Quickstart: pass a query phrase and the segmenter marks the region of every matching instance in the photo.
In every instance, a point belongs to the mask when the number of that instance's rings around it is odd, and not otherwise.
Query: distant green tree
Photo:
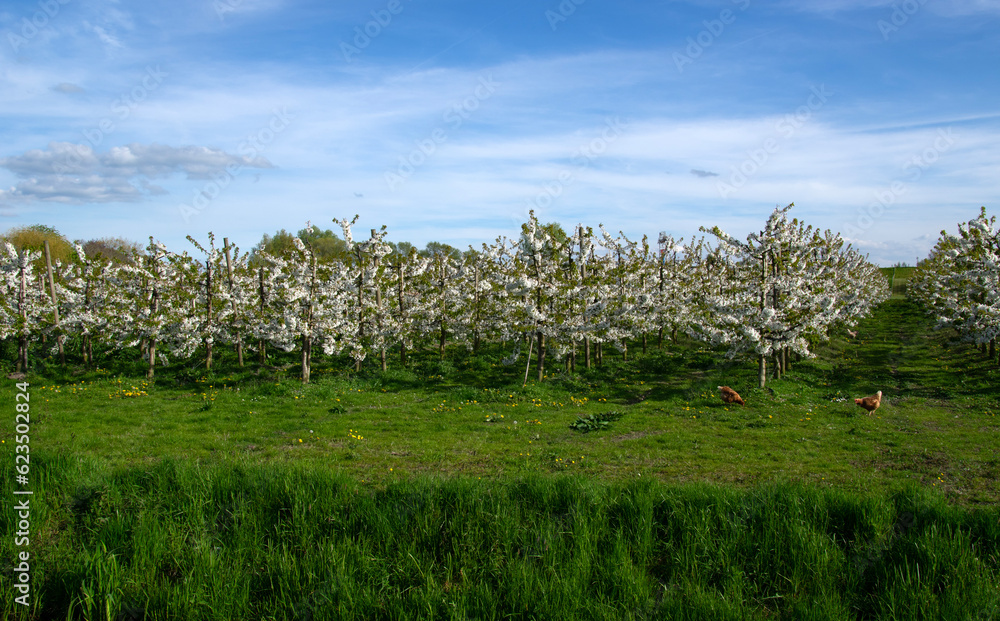
[[[144,251],[144,247],[137,242],[118,237],[105,237],[97,239],[91,239],[80,244],[89,259],[102,257],[116,263],[128,262],[131,258],[140,254]]]
[[[335,259],[340,260],[344,260],[349,256],[349,252],[346,242],[339,237],[330,229],[322,230],[314,227],[311,231],[304,229],[300,230],[297,235],[306,245],[310,247],[319,261],[327,261]]]
[[[265,233],[262,237],[261,241],[250,250],[250,262],[256,265],[259,261],[259,257],[260,253],[264,252],[271,255],[284,257],[293,250],[294,246],[292,242],[294,235],[288,232],[284,229],[281,229],[272,236]]]
[[[69,263],[75,259],[75,251],[71,242],[57,231],[54,227],[40,224],[26,226],[10,228],[0,238],[0,244],[4,241],[11,243],[17,250],[26,250],[43,251],[45,240],[49,243],[52,262],[58,261]],[[38,260],[38,267],[44,268],[45,262],[44,255]]]
[[[409,255],[411,251],[416,251],[416,247],[411,243],[406,241],[397,243],[391,242],[387,242],[392,249],[392,254],[398,255],[402,257],[405,257]]]
[[[251,249],[250,261],[255,264],[258,255],[262,251],[272,255],[283,257],[294,251],[293,237],[298,237],[310,248],[319,261],[344,260],[350,255],[345,242],[330,229],[322,230],[314,227],[311,231],[302,228],[294,235],[284,229],[279,230],[273,235],[264,234],[260,242]]]
[[[462,252],[446,243],[432,241],[427,243],[424,249],[418,252],[421,256],[432,257],[439,255],[443,255],[453,259],[458,260],[462,258]]]

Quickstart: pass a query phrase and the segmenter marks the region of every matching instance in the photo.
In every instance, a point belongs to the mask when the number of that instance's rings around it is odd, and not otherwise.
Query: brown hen
[[[738,393],[728,386],[719,386],[718,388],[720,391],[722,400],[726,403],[737,403],[741,405],[745,405],[745,403]]]
[[[869,415],[877,409],[879,408],[882,395],[882,391],[878,391],[875,395],[863,398],[858,398],[854,400],[856,404],[860,406],[867,411]]]

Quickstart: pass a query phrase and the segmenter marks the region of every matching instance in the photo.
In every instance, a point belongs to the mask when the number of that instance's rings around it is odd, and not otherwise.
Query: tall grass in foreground
[[[165,460],[151,466],[105,471],[96,462],[37,454],[35,472],[44,473],[35,490],[32,536],[34,607],[27,612],[13,602],[10,563],[3,565],[3,617],[13,619],[735,619],[996,619],[1000,613],[1000,507],[972,510],[948,505],[940,496],[914,487],[888,494],[865,495],[780,483],[744,490],[701,484],[670,485],[644,480],[615,485],[576,478],[533,478],[489,483],[467,478],[410,480],[373,489],[323,468],[231,463],[205,467],[186,460]],[[11,533],[15,517],[9,503],[3,503],[0,527]],[[3,559],[13,559],[12,539],[0,539]]]

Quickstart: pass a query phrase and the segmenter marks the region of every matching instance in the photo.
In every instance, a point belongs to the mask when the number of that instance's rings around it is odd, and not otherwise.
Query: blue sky
[[[811,2],[735,0],[677,2],[577,0],[491,3],[421,0],[318,2],[271,0],[179,0],[163,3],[68,0],[12,1],[0,8],[0,229],[41,222],[74,240],[117,235],[142,242],[152,235],[177,251],[190,248],[184,237],[227,236],[245,250],[276,229],[298,230],[307,222],[337,230],[332,220],[360,215],[355,235],[387,224],[391,240],[423,244],[434,239],[462,248],[516,235],[530,208],[544,221],[607,227],[635,238],[663,231],[685,239],[714,224],[741,238],[760,227],[776,205],[797,204],[791,214],[819,228],[839,231],[877,264],[888,265],[924,257],[942,230],[973,218],[982,205],[994,214],[1000,194],[1000,3],[996,0],[818,0]]]

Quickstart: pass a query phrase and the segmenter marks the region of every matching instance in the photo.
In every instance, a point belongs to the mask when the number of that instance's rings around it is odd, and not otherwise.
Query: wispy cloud
[[[690,173],[700,178],[714,177],[718,177],[719,175],[718,173],[697,169],[691,169]]]

